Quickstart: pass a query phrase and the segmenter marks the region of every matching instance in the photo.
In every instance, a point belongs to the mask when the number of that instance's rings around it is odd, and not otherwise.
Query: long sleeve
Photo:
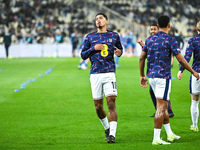
[[[194,47],[192,43],[193,43],[191,38],[188,43],[188,48],[187,46],[186,52],[184,57],[188,63],[189,63],[193,53]],[[181,66],[179,70],[182,72],[184,71],[184,68]]]
[[[92,45],[91,44],[87,35],[86,38],[84,40],[82,48],[81,55],[82,59],[86,60],[88,58],[91,56],[92,52],[95,52],[95,48],[90,46]]]
[[[120,37],[118,35],[116,45],[115,45],[120,51],[121,49],[121,55],[118,57],[121,57],[123,53],[123,48],[121,44]]]

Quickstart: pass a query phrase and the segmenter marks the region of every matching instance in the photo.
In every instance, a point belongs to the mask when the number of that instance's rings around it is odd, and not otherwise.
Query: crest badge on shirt
[[[109,39],[109,42],[112,42],[112,39]]]

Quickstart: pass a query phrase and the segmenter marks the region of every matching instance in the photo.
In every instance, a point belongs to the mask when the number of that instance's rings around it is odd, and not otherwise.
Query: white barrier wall
[[[72,48],[71,44],[12,44],[9,48],[9,56],[15,58],[32,57],[71,57],[72,55]],[[5,48],[3,44],[1,44],[0,47],[0,58],[5,58]],[[136,44],[136,48],[134,53],[136,56],[140,56],[141,52],[141,46],[138,44]],[[77,54],[78,56],[78,51]]]
[[[71,57],[72,55],[72,48],[71,44],[12,44],[9,48],[9,56],[12,57],[16,58],[25,57]],[[0,58],[5,58],[5,48],[3,44],[1,44],[0,47]]]
[[[9,56],[14,58],[33,57],[71,57],[72,55],[72,48],[71,44],[12,44],[9,49]],[[137,42],[136,47],[134,53],[134,55],[139,57],[141,54],[142,49],[140,45]],[[1,44],[0,47],[0,58],[5,58],[5,48],[3,44]],[[183,50],[181,52],[183,56],[185,54],[185,50],[187,46],[187,42],[185,42]],[[77,54],[78,56],[78,51]]]

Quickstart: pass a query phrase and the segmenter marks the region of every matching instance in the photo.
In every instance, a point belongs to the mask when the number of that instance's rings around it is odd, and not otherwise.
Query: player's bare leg
[[[110,141],[109,137],[110,129],[108,121],[106,114],[106,112],[104,108],[103,107],[103,99],[99,99],[101,100],[94,100],[94,104],[95,106],[96,112],[100,120],[100,121],[102,124],[105,130],[105,137],[106,141]]]
[[[114,96],[109,96],[105,99],[107,99],[107,103],[109,111],[108,118],[110,123],[112,121],[117,121],[117,113],[115,101],[116,97]]]
[[[103,99],[99,99],[101,100],[94,100],[95,107],[97,115],[98,115],[99,119],[102,119],[106,117],[106,112],[103,107]]]
[[[170,144],[170,143],[163,141],[160,139],[160,135],[162,124],[163,124],[167,134],[167,140],[171,142],[173,142],[175,140],[179,140],[181,137],[174,134],[171,129],[169,121],[168,106],[168,101],[160,99],[157,99],[157,109],[156,114],[154,120],[155,127],[154,130],[154,139],[156,139],[152,142],[155,143],[160,143],[156,141],[162,141],[162,144]]]
[[[165,122],[165,123],[169,121],[169,120],[167,120],[167,116],[168,114],[168,119],[169,119],[169,117],[167,109],[168,101],[163,100],[161,99],[157,99],[157,108],[154,120],[154,136],[152,144],[155,145],[166,144],[164,145],[169,144],[171,143],[166,142],[161,139],[160,138],[161,128],[163,123]]]
[[[156,129],[161,129],[164,119],[165,115],[165,111],[167,108],[167,104],[168,102],[164,100],[160,99],[157,99],[157,108],[154,120],[154,124]]]
[[[114,143],[115,142],[115,138],[117,126],[117,113],[115,101],[116,100],[116,96],[109,96],[105,99],[107,99],[107,103],[109,111],[108,117],[110,124],[110,143]]]
[[[168,101],[167,103],[167,107],[165,111],[164,116],[163,124],[168,124],[169,123],[169,119],[168,106]]]

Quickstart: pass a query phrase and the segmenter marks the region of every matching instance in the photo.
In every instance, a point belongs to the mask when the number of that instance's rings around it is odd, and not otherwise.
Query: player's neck
[[[168,28],[160,28],[159,30],[168,34],[169,30]]]
[[[97,33],[106,33],[107,31],[107,29],[105,28],[100,28],[102,29],[98,28],[97,29]]]

